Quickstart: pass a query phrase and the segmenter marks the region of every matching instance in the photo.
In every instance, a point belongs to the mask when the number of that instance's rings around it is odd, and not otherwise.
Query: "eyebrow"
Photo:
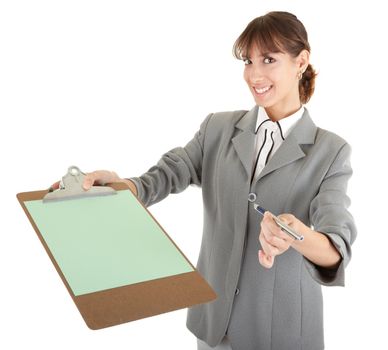
[[[266,52],[258,56],[261,57],[267,57],[271,55],[272,54],[276,54],[280,52]],[[248,58],[249,60],[250,56],[244,55],[243,55],[240,57],[244,58]]]

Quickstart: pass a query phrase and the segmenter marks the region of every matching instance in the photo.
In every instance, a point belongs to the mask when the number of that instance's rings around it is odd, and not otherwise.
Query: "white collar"
[[[299,110],[292,114],[282,119],[277,122],[272,122],[268,116],[264,107],[259,106],[258,110],[258,114],[255,131],[257,132],[258,127],[265,121],[269,119],[269,120],[265,125],[273,130],[277,130],[280,128],[284,140],[289,133],[303,114],[305,109],[303,105]]]

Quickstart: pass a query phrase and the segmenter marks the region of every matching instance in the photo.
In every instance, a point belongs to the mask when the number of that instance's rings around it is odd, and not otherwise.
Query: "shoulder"
[[[235,124],[249,111],[247,110],[235,110],[231,111],[221,111],[213,113],[212,112],[211,122],[216,125],[220,125]]]
[[[342,137],[334,132],[318,127],[317,126],[317,130],[315,144],[320,145],[318,146],[326,145],[324,146],[335,151],[336,150],[342,149],[346,145],[350,147],[350,146],[346,140]]]
[[[222,111],[210,113],[206,119],[206,122],[203,123],[204,147],[212,149],[226,140],[230,138],[234,131],[235,126],[238,122],[249,111],[245,110],[234,110],[232,111]]]
[[[342,166],[349,163],[351,158],[352,150],[351,146],[344,138],[333,132],[319,127],[317,127],[317,130],[315,142],[311,151],[312,156],[318,160],[322,165],[326,164],[330,168],[334,163],[338,163]]]
[[[295,128],[297,130],[298,140],[311,141],[307,143],[312,145],[314,150],[323,153],[336,153],[342,148],[349,143],[342,137],[336,133],[318,126],[315,121],[311,116],[309,110],[305,107],[305,111],[301,119],[298,124]],[[310,137],[306,137],[305,134],[310,134]]]
[[[222,111],[211,113],[208,123],[207,128],[208,132],[212,133],[216,133],[218,134],[231,129],[234,129],[234,126],[250,111],[246,110],[234,110],[230,111]]]

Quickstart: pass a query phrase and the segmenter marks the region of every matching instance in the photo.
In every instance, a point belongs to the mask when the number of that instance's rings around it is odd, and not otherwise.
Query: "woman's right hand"
[[[86,190],[90,189],[94,185],[103,185],[115,182],[121,182],[126,184],[135,195],[137,195],[137,189],[135,184],[131,181],[127,179],[120,178],[115,171],[102,170],[98,170],[90,173],[86,173],[83,184],[83,188]]]
[[[83,187],[85,190],[89,190],[93,185],[104,185],[109,183],[118,182],[125,182],[125,180],[120,178],[115,172],[106,170],[98,170],[88,173],[86,173],[84,178]]]
[[[105,170],[97,170],[92,172],[85,174],[83,185],[82,185],[85,190],[89,190],[93,185],[103,185],[115,182],[122,182],[128,185],[131,191],[137,196],[137,190],[136,186],[131,180],[125,179],[119,177],[116,172]],[[60,180],[52,185],[50,189],[55,190],[59,188]]]

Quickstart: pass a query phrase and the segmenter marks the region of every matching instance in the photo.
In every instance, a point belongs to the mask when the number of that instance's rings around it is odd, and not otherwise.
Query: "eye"
[[[248,58],[244,58],[243,61],[246,66],[247,64],[248,66],[249,62],[251,62]]]
[[[268,64],[274,62],[272,61],[276,61],[271,57],[265,57],[264,59],[264,63]],[[267,62],[270,61],[272,62]]]

